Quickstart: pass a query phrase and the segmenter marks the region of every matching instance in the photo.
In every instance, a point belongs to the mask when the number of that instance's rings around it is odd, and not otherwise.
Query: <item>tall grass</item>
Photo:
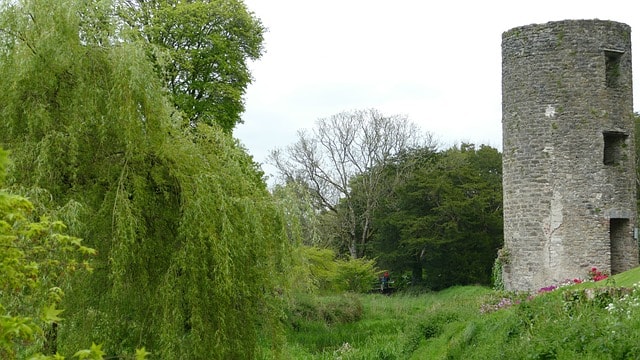
[[[319,314],[329,307],[343,306],[362,307],[362,317],[356,321],[323,321],[321,316],[295,316],[287,337],[288,357],[294,359],[404,359],[410,357],[426,338],[438,336],[449,323],[465,321],[471,314],[477,314],[481,299],[492,290],[480,287],[462,287],[447,290],[437,293],[431,293],[420,295],[402,295],[388,296],[376,294],[364,295],[348,295],[352,300],[347,301],[336,295],[316,298],[315,305],[309,303],[310,299],[299,300],[297,306],[301,306],[307,309],[315,306]],[[358,299],[360,305],[354,303],[353,299]],[[350,312],[342,308],[342,312]]]
[[[609,280],[568,287],[530,297],[525,294],[498,292],[482,287],[457,287],[438,292],[419,295],[341,295],[310,297],[299,301],[308,313],[290,314],[286,348],[279,358],[300,359],[569,359],[640,359],[640,287],[633,285],[640,281],[640,267]],[[327,312],[335,311],[339,315],[327,316]]]

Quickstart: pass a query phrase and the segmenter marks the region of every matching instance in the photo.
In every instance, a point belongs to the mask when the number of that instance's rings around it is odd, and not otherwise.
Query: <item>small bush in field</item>
[[[325,322],[329,324],[339,323],[341,324],[354,322],[360,320],[363,314],[363,306],[359,298],[353,294],[346,293],[335,298],[330,298],[327,302],[322,304],[321,309]]]
[[[339,260],[337,263],[337,272],[334,280],[334,284],[337,290],[344,291],[350,291],[360,293],[364,293],[369,291],[371,286],[372,281],[376,281],[376,274],[375,261],[361,258],[357,259]]]
[[[321,322],[328,325],[337,324],[343,324],[357,321],[361,319],[363,314],[363,306],[360,299],[354,294],[345,293],[339,295],[323,297],[318,297],[307,294],[300,294],[295,297],[289,313],[289,319],[294,328],[299,324],[305,322]]]
[[[310,291],[320,290],[322,292],[341,292],[348,291],[360,293],[365,293],[369,291],[372,282],[376,280],[376,276],[377,270],[375,266],[375,261],[361,258],[357,259],[349,259],[345,260],[337,259],[334,251],[330,249],[323,249],[316,247],[308,247],[304,246],[300,249],[302,261],[302,265],[297,270],[301,277],[301,283],[307,282],[313,284]]]

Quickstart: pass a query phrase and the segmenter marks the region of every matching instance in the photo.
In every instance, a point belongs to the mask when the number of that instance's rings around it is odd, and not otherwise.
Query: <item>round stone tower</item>
[[[592,266],[614,275],[638,265],[638,253],[636,219],[635,160],[630,27],[624,23],[596,20],[567,20],[514,28],[502,34],[502,86],[504,233],[505,246],[501,253],[505,287],[509,290],[534,290],[577,277],[585,278]]]

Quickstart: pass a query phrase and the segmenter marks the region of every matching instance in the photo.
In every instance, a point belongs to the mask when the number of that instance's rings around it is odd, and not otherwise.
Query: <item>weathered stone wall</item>
[[[503,273],[506,288],[510,290],[533,290],[568,279],[586,276],[592,266],[615,274],[638,265],[638,248],[634,233],[636,225],[634,129],[632,89],[630,26],[617,22],[596,20],[568,20],[518,27],[507,31],[502,35],[503,157],[504,226],[506,262]]]

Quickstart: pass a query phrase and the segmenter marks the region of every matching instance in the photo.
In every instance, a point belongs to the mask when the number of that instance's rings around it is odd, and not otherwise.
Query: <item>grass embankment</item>
[[[287,336],[286,357],[293,359],[545,359],[640,359],[640,289],[633,286],[640,281],[640,267],[603,281],[561,288],[551,292],[534,295],[498,292],[482,287],[457,287],[436,293],[417,295],[342,295],[299,298],[290,316],[291,326]]]

